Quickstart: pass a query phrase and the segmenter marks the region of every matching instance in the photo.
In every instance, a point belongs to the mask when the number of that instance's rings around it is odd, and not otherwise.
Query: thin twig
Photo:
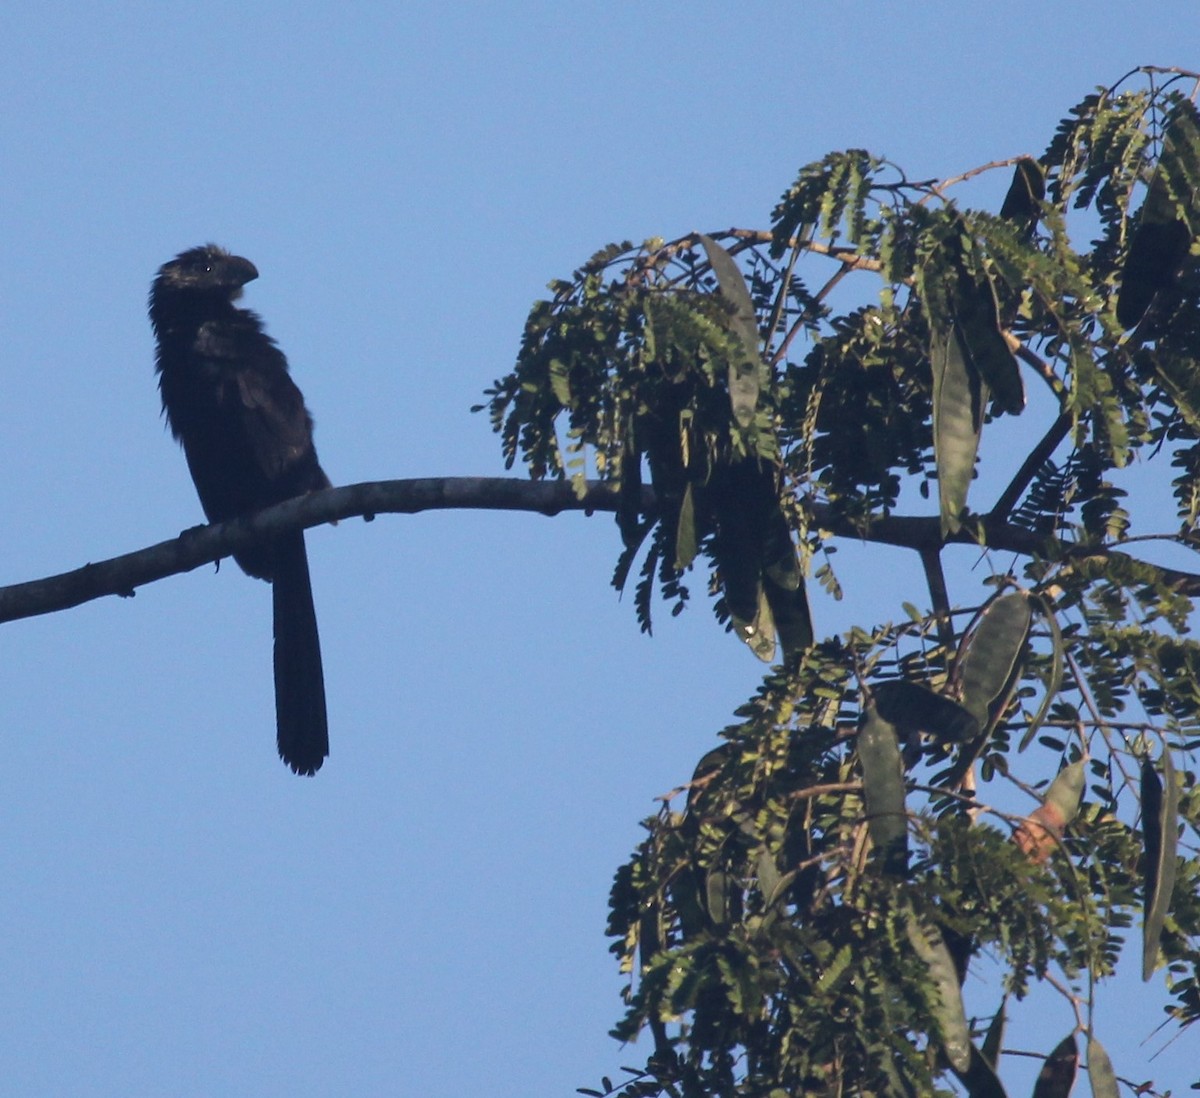
[[[918,201],[917,205],[923,205],[932,197],[944,198],[944,191],[950,187],[984,173],[995,169],[1012,166],[1022,159],[1031,158],[1026,154],[1016,156],[990,162],[971,169],[959,175],[953,176],[934,184],[930,185],[930,193]]]
[[[787,241],[788,247],[795,248],[830,257],[848,265],[853,269],[882,272],[883,266],[882,261],[861,255],[853,246],[827,244],[817,241],[792,237]],[[725,234],[752,244],[772,244],[774,239],[772,233],[762,230],[732,229]]]
[[[1005,331],[1004,335],[1009,348],[1019,358],[1028,365],[1041,377],[1060,400],[1064,400],[1066,396],[1066,390],[1062,381],[1047,362],[1041,358],[1009,332]]]
[[[767,342],[768,348],[774,337],[782,319],[795,266],[801,253],[801,248],[794,247],[790,250],[789,261],[780,281],[780,287],[768,329]],[[772,356],[773,366],[778,360],[778,356]]]
[[[940,547],[927,547],[921,549],[919,553],[932,602],[932,607],[937,625],[938,640],[948,652],[954,643],[954,637],[949,596],[942,564]]]
[[[1048,971],[1043,976],[1047,983],[1065,997],[1071,1005],[1075,1015],[1077,1030],[1085,1032],[1087,1028],[1080,1007],[1081,997],[1061,982]]]
[[[861,792],[863,788],[863,782],[859,781],[818,784],[788,793],[788,797],[795,800],[812,799],[832,793],[849,792]]]
[[[992,520],[1006,520],[1014,507],[1045,462],[1052,456],[1069,432],[1073,421],[1073,414],[1064,411],[1055,421],[1043,437],[1028,455],[1004,491],[997,500],[988,516]]]

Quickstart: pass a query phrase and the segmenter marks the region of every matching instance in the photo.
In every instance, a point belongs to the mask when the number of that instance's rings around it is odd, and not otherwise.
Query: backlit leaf
[[[1156,294],[1172,283],[1188,251],[1191,240],[1187,224],[1181,220],[1173,219],[1164,223],[1142,222],[1135,230],[1122,274],[1122,281],[1117,304],[1117,318],[1122,327],[1128,329],[1136,326],[1147,310]]]

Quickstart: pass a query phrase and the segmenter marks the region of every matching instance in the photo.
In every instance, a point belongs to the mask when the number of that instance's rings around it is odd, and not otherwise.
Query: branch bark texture
[[[366,482],[313,493],[232,522],[193,528],[155,545],[45,578],[0,587],[0,623],[56,612],[107,596],[132,597],[137,587],[215,562],[248,545],[289,530],[312,527],[356,517],[369,521],[383,513],[412,514],[429,510],[481,510],[520,511],[550,516],[569,511],[616,511],[617,495],[607,483],[591,482],[581,498],[568,482],[486,477],[444,477]],[[825,504],[809,503],[814,523],[835,535],[929,553],[948,543],[980,545],[968,523],[957,535],[943,541],[938,516],[889,516],[876,519],[866,530],[834,518]],[[983,543],[990,548],[1028,556],[1047,552],[1044,538],[1010,524],[984,517],[982,521]],[[1186,595],[1200,595],[1200,575],[1161,568],[1162,577]],[[1085,555],[1118,558],[1126,555],[1116,550],[1090,548]],[[651,514],[655,506],[652,489],[645,488],[642,509]]]

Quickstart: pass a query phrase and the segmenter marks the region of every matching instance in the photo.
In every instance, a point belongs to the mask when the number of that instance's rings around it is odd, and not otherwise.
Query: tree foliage
[[[487,393],[508,464],[523,460],[533,477],[606,480],[620,496],[618,588],[634,576],[636,615],[648,631],[657,593],[679,612],[702,566],[720,618],[771,667],[759,691],[657,816],[613,885],[609,934],[627,983],[619,1040],[650,1034],[647,1061],[615,1090],[625,1095],[934,1095],[954,1084],[974,1097],[1003,1094],[1002,1024],[1035,984],[1063,993],[1065,1038],[1046,1055],[1036,1095],[1066,1095],[1078,1070],[1090,1070],[1094,1094],[1116,1094],[1116,1073],[1092,1024],[1092,1005],[1123,956],[1137,920],[1145,977],[1164,981],[1166,1014],[1183,1027],[1200,1019],[1200,801],[1191,760],[1200,739],[1200,647],[1188,632],[1200,576],[1160,563],[1166,546],[1181,560],[1200,549],[1200,136],[1195,74],[1143,68],[1071,108],[1040,157],[1011,157],[946,181],[918,181],[862,149],[835,153],[803,168],[763,228],[614,245],[599,252],[532,309],[515,369]],[[930,591],[896,594],[889,620],[817,641],[804,577],[839,596],[831,555],[842,535],[921,555]],[[1004,970],[992,1015],[969,1018],[959,988],[984,957]],[[998,213],[957,200],[987,171],[1012,176]],[[966,545],[988,568],[953,571]],[[1131,462],[1145,488],[1126,494]],[[989,432],[1009,441],[980,455]]]

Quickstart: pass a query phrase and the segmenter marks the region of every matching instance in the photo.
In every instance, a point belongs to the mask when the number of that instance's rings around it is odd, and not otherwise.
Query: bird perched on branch
[[[319,464],[312,438],[313,423],[281,350],[264,331],[259,315],[235,305],[244,285],[259,276],[252,262],[210,244],[183,252],[160,268],[150,291],[149,314],[157,342],[156,363],[164,412],[173,435],[181,444],[205,514],[214,523],[244,516],[305,493],[330,487],[330,481]],[[274,655],[278,752],[297,774],[313,775],[329,752],[321,654],[303,533],[297,530],[237,551],[233,558],[248,575],[269,581],[273,587]]]

